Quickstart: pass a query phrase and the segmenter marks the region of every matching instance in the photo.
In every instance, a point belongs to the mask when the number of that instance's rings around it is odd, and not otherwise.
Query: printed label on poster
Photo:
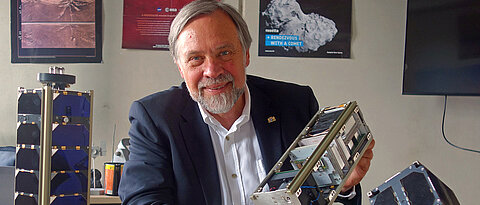
[[[168,36],[171,23],[182,7],[194,0],[159,1],[143,0],[124,0],[123,31],[122,44],[122,48],[137,49],[153,49],[168,50]]]

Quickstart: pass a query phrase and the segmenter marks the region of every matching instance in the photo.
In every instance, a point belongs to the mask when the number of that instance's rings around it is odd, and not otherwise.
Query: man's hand
[[[370,166],[370,161],[372,160],[373,156],[373,151],[372,151],[375,144],[375,140],[373,138],[372,140],[368,147],[363,156],[358,163],[344,185],[341,192],[345,192],[349,190],[360,182],[366,174]]]

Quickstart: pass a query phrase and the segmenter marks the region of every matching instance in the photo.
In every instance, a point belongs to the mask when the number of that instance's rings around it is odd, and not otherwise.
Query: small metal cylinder
[[[65,71],[64,67],[51,66],[50,68],[49,66],[49,73],[52,74],[64,74],[64,69]]]

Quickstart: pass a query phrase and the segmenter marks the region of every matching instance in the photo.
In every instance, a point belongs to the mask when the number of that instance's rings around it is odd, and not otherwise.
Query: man
[[[182,77],[186,81],[181,85],[146,97],[133,103],[130,112],[130,159],[126,162],[119,191],[120,196],[125,204],[253,204],[250,196],[280,157],[312,117],[318,110],[318,105],[311,89],[312,88],[245,75],[250,61],[249,47],[252,41],[245,22],[240,15],[231,7],[215,0],[201,0],[190,3],[182,9],[172,23],[169,39],[171,53]],[[359,186],[354,187],[363,177],[368,169],[372,156],[373,142],[358,167],[346,183],[344,197],[339,197],[340,201],[349,204],[359,204],[361,199]]]

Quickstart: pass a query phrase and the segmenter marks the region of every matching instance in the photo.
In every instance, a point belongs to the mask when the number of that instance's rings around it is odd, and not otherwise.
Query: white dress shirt
[[[250,115],[250,110],[251,102],[248,87],[245,88],[245,105],[241,115],[234,123],[229,130],[225,129],[218,121],[199,105],[202,117],[204,121],[208,126],[213,144],[220,180],[222,201],[224,205],[240,205],[253,204],[250,196],[266,175],[263,165],[261,152],[253,124]]]

